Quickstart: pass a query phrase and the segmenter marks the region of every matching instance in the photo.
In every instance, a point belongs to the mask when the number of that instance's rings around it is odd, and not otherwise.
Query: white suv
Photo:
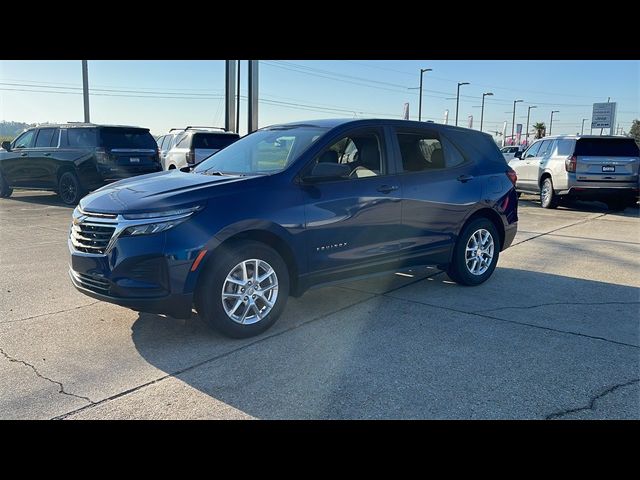
[[[198,164],[206,158],[233,143],[240,138],[238,134],[233,132],[229,132],[221,128],[207,127],[198,127],[188,126],[175,137],[172,148],[168,150],[164,156],[164,167],[166,170],[175,169],[187,170]]]
[[[536,141],[525,151],[509,162],[509,166],[515,170],[517,177],[516,188],[518,192],[539,193],[542,208],[555,208],[562,198],[572,198],[588,200],[599,200],[605,202],[611,210],[620,210],[637,202],[639,191],[639,175],[640,153],[638,146],[633,138],[618,136],[583,136],[561,136],[545,137]]]

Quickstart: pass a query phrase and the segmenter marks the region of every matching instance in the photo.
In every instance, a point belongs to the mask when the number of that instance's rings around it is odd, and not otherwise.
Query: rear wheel
[[[76,205],[82,197],[84,193],[77,175],[73,172],[69,171],[63,173],[60,177],[58,184],[58,188],[57,192],[62,202],[68,205]]]
[[[8,183],[6,181],[1,172],[0,173],[0,198],[6,198],[10,197],[13,192],[13,189],[9,187]]]
[[[241,241],[228,246],[219,252],[213,262],[208,262],[200,280],[195,299],[196,309],[204,322],[227,336],[238,338],[250,337],[262,333],[275,323],[285,308],[289,292],[289,277],[287,267],[278,253],[270,247],[256,241]]]
[[[558,196],[554,193],[552,181],[550,177],[546,177],[543,182],[540,193],[540,199],[542,208],[553,209],[558,206]]]
[[[454,248],[452,261],[447,271],[450,278],[461,285],[478,285],[487,280],[495,270],[501,248],[499,236],[493,223],[486,218],[478,218],[467,225],[460,234]]]

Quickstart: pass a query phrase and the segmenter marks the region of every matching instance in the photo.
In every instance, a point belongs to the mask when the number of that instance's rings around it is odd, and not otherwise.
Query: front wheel
[[[83,190],[80,184],[80,182],[76,174],[70,171],[68,172],[64,172],[60,177],[58,184],[58,194],[63,203],[67,205],[75,205],[79,202],[83,195]]]
[[[273,325],[284,310],[289,295],[289,274],[285,263],[276,251],[264,244],[253,241],[241,241],[225,247],[215,255],[213,261],[208,262],[200,280],[195,299],[196,309],[204,322],[227,336],[238,338],[245,338],[260,334]]]
[[[457,283],[470,286],[478,285],[486,281],[491,275],[496,267],[501,247],[499,237],[493,223],[485,218],[478,218],[467,225],[460,234],[454,248],[452,261],[447,271],[448,276]]]
[[[540,194],[541,207],[548,209],[555,209],[558,205],[558,196],[554,192],[552,179],[548,177],[544,179],[541,189]]]
[[[0,173],[0,198],[6,198],[10,197],[13,192],[13,189],[9,187],[8,183],[6,181],[1,172]]]

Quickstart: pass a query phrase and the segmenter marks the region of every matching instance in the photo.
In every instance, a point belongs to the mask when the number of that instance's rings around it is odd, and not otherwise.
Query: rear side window
[[[181,137],[178,137],[176,145],[177,148],[189,148],[190,141],[190,137],[187,133]]]
[[[93,147],[97,146],[97,133],[95,128],[68,128],[67,131],[67,145],[70,147]]]
[[[614,139],[582,138],[577,141],[575,154],[582,156],[629,156],[634,157],[639,156],[639,149],[633,138],[624,139],[626,138]]]
[[[575,143],[575,140],[567,139],[562,139],[557,141],[557,156],[568,156],[572,155]]]
[[[201,133],[198,133],[193,136],[193,148],[200,149],[214,149],[219,150],[226,147],[234,142],[238,139],[235,135],[221,135]]]
[[[101,143],[103,147],[114,149],[151,149],[155,150],[157,146],[156,142],[148,130],[140,129],[112,128],[101,128]]]
[[[36,139],[35,148],[51,147],[52,142],[54,137],[55,129],[53,128],[44,128],[40,129],[38,135]]]
[[[445,162],[443,149],[440,141],[435,134],[431,133],[415,134],[417,133],[399,133],[397,136],[401,154],[403,170],[405,172],[415,172],[429,170],[445,169]]]

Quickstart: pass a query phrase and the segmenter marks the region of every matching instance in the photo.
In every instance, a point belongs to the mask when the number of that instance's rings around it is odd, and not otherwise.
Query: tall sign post
[[[591,129],[601,129],[601,136],[602,134],[602,129],[609,128],[610,130],[609,134],[613,136],[615,122],[617,102],[607,102],[605,103],[594,103],[593,107]]]

